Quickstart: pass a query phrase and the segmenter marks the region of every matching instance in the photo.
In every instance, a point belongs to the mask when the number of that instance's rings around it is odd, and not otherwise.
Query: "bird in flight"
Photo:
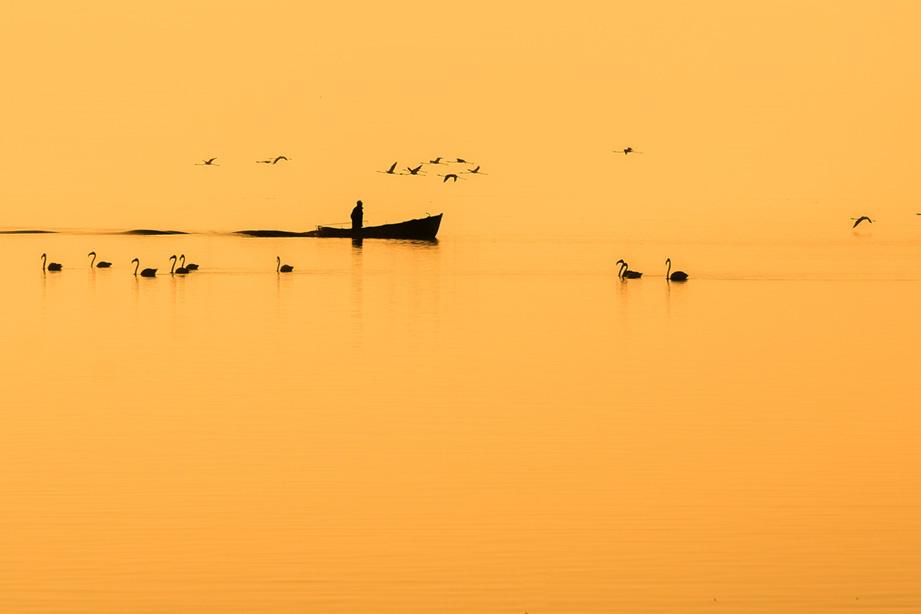
[[[455,183],[459,179],[458,175],[453,173],[450,173],[442,176],[444,177],[443,182],[445,182],[449,179],[452,179]]]
[[[376,171],[378,172],[386,174],[391,174],[391,175],[395,174],[395,168],[398,162],[394,162],[387,171],[380,170]]]
[[[484,175],[487,173],[481,173],[480,170],[481,166],[477,165],[475,168],[464,171],[471,174],[480,174]]]
[[[256,163],[269,164],[277,164],[281,160],[289,160],[285,156],[281,155],[283,156],[278,156],[273,159],[257,160]]]
[[[442,157],[436,157],[436,158],[429,161],[428,163],[431,164],[441,164]]]
[[[408,166],[406,170],[412,175],[417,175],[420,171],[422,167],[422,164],[420,164],[414,168],[409,167]]]
[[[875,221],[866,216],[862,216],[858,218],[850,218],[856,220],[852,228],[856,228],[861,222],[865,220],[869,222],[869,223],[873,223]]]
[[[216,157],[212,157],[212,158],[204,160],[202,160],[202,163],[197,163],[197,165],[211,165],[216,166],[218,165],[213,162],[216,160]]]
[[[288,158],[283,155],[275,157],[272,161],[272,165],[276,164],[281,160],[289,161],[288,160]]]
[[[643,152],[635,151],[632,147],[628,147],[622,150],[614,150],[614,153],[622,153],[626,155],[626,154],[635,153],[641,153]]]

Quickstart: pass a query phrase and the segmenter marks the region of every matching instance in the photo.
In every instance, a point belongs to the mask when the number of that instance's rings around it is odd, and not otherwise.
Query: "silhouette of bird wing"
[[[288,159],[284,156],[283,155],[275,158],[272,162],[272,164],[276,164],[278,161],[283,160],[287,161]]]

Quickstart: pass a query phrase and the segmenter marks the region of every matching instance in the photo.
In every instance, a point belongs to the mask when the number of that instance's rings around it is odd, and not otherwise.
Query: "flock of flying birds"
[[[443,178],[443,183],[451,180],[456,183],[459,179],[465,179],[464,175],[487,175],[481,169],[480,165],[475,165],[462,158],[457,158],[450,160],[441,157],[437,157],[426,162],[422,162],[414,166],[408,166],[401,170],[397,169],[398,162],[394,162],[387,170],[379,170],[380,173],[391,175],[398,175],[421,176],[427,173],[422,169],[426,166],[434,166],[458,164],[464,165],[463,169],[456,172],[440,173],[437,175]],[[281,161],[288,161],[287,156],[281,155],[275,157],[255,161],[256,163],[274,165]],[[216,161],[218,157],[211,157],[195,164],[203,166],[220,166]],[[627,148],[623,153],[639,153]]]
[[[199,269],[199,265],[195,263],[186,263],[185,255],[181,254],[177,259],[177,255],[171,255],[169,259],[171,262],[170,275],[186,275]],[[158,268],[148,268],[140,269],[140,262],[138,258],[134,258],[130,263],[135,265],[133,274],[137,276],[148,277],[156,277]],[[97,255],[95,251],[91,251],[86,256],[91,258],[89,268],[111,268],[113,263],[106,261],[96,261]],[[43,264],[42,271],[61,271],[63,267],[60,263],[52,262],[47,262],[47,254],[43,253],[41,257]],[[294,271],[293,267],[287,264],[282,264],[280,257],[276,257],[276,273],[288,273]]]
[[[283,155],[277,156],[261,160],[254,161],[259,164],[269,164],[273,165],[278,163],[280,161],[288,161],[289,159]],[[208,159],[204,159],[195,165],[216,166],[221,166],[216,163],[217,157],[212,157]]]
[[[415,166],[408,166],[403,170],[397,170],[398,162],[394,162],[387,170],[378,170],[377,172],[390,175],[405,175],[418,176],[426,174],[423,168],[427,166],[443,166],[448,167],[453,164],[460,164],[464,165],[463,169],[456,172],[438,173],[438,177],[443,177],[443,183],[451,180],[456,183],[460,179],[467,179],[461,175],[486,175],[487,173],[482,172],[480,164],[475,166],[470,162],[462,158],[456,158],[452,160],[448,160],[441,157],[437,157],[426,162],[419,163]]]

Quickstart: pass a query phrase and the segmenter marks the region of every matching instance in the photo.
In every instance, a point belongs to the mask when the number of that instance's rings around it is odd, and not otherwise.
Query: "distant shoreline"
[[[132,229],[134,230],[92,233],[91,231],[76,231],[79,233],[130,235],[150,236],[155,235],[186,235],[191,233],[184,231],[148,229]],[[0,234],[59,234],[66,231],[34,229],[20,229],[16,230],[0,230]]]

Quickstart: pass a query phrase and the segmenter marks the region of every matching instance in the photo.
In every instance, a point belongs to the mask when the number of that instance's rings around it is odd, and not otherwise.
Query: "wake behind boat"
[[[370,226],[357,229],[326,226],[318,226],[316,230],[304,232],[295,232],[275,230],[251,230],[237,231],[241,234],[257,237],[305,237],[369,239],[435,240],[443,214],[438,214],[433,216],[401,222],[376,226]]]

